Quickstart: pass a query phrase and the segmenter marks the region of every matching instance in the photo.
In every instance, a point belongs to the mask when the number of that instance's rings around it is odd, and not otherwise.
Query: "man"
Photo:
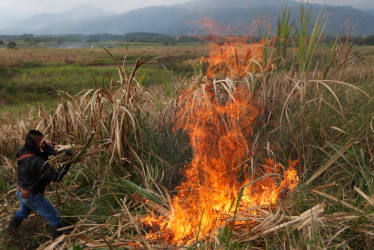
[[[17,154],[18,161],[17,192],[18,199],[20,200],[20,209],[15,213],[10,222],[7,229],[7,233],[11,235],[14,234],[24,219],[27,219],[31,211],[35,211],[41,215],[50,222],[52,238],[54,240],[62,234],[58,230],[61,226],[61,220],[59,212],[55,209],[51,203],[47,201],[44,197],[45,188],[51,181],[58,182],[66,175],[70,168],[70,163],[59,167],[57,171],[52,168],[47,161],[50,155],[56,155],[56,151],[52,148],[56,143],[45,143],[42,132],[35,130],[30,130],[25,138],[25,143],[20,149]],[[63,150],[57,153],[64,153],[68,156],[72,155],[71,150]]]

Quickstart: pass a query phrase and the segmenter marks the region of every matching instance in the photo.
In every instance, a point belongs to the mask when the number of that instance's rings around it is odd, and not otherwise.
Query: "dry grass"
[[[61,63],[65,64],[80,63],[88,63],[93,62],[96,58],[94,55],[90,54],[91,49],[74,49],[76,50],[68,49],[24,49],[10,50],[3,48],[0,51],[1,57],[5,59],[0,63],[0,66],[7,67],[14,67],[18,66],[22,64],[34,64]]]
[[[298,214],[291,214],[294,205],[287,201],[280,204],[280,208],[271,210],[266,207],[255,207],[250,209],[251,213],[238,213],[235,221],[242,226],[236,227],[231,236],[236,246],[250,246],[254,249],[261,249],[267,246],[267,241],[279,241],[278,247],[287,248],[303,248],[307,247],[320,248],[348,247],[347,242],[336,240],[344,236],[348,231],[356,233],[355,239],[360,241],[361,247],[370,247],[373,242],[374,219],[373,214],[364,215],[363,211],[355,212],[344,212],[326,213],[327,210],[339,204],[339,200],[331,199],[317,203],[318,197],[315,198],[316,205]],[[69,226],[64,229],[74,229],[71,233],[62,236],[54,242],[48,241],[38,249],[51,249],[58,243],[62,242],[63,246],[80,245],[92,248],[104,248],[125,247],[129,249],[167,249],[176,247],[165,242],[154,242],[146,240],[140,231],[144,231],[141,226],[142,215],[132,215],[128,212],[152,206],[152,202],[138,204],[125,199],[115,199],[120,207],[112,217],[107,219],[106,222],[98,224],[88,218],[89,214],[94,211],[95,207],[75,225]],[[204,240],[194,242],[183,247],[195,247],[219,249],[226,247],[224,236],[225,226],[219,228],[210,235],[204,235]],[[223,215],[228,226],[232,222],[232,216]],[[129,234],[135,226],[139,232],[135,235]],[[357,226],[353,226],[358,219],[366,221]],[[326,196],[323,192],[315,191],[318,195]],[[345,202],[343,206],[351,206]],[[365,209],[370,209],[369,204]]]
[[[0,63],[0,67],[16,67],[22,65],[33,64],[92,64],[96,62],[96,60],[109,56],[104,52],[96,47],[93,49],[88,48],[72,49],[23,49],[11,50],[3,48],[0,48],[0,55],[2,59]],[[149,53],[166,58],[170,56],[176,57],[185,55],[196,56],[196,59],[203,54],[206,54],[206,47],[179,46],[172,48],[152,47]],[[135,56],[141,54],[144,48],[131,48],[127,49],[121,48],[110,48],[109,51],[118,58],[123,56],[125,53],[129,56]],[[95,54],[91,52],[96,51]]]
[[[16,153],[19,148],[24,142],[25,135],[27,134],[28,130],[27,128],[32,127],[35,125],[32,120],[31,118],[30,120],[26,121],[26,122],[22,120],[20,121],[7,123],[0,125],[0,155],[2,156],[6,156],[12,159],[12,160],[16,158],[15,157]]]
[[[40,108],[36,109],[37,115],[25,117],[22,122],[10,117],[7,123],[0,126],[1,155],[12,156],[22,142],[24,136],[29,128],[36,128],[44,132],[49,140],[73,145],[77,151],[83,146],[92,131],[97,131],[92,145],[82,159],[82,164],[90,166],[106,178],[111,175],[112,166],[132,168],[143,183],[153,182],[149,178],[152,170],[142,154],[146,153],[142,131],[138,129],[143,126],[145,121],[153,123],[159,129],[170,125],[176,112],[176,96],[180,88],[190,84],[183,79],[173,91],[173,95],[157,99],[162,108],[154,111],[155,98],[139,86],[134,78],[136,71],[143,61],[140,59],[132,71],[126,73],[118,63],[119,82],[110,79],[110,89],[100,88],[83,91],[74,97],[60,91],[60,104],[50,112]],[[341,201],[317,188],[311,192],[314,196],[308,202],[314,206],[301,212],[296,202],[290,202],[302,194],[300,190],[289,199],[283,201],[278,209],[262,207],[251,208],[257,211],[257,216],[241,213],[237,214],[236,221],[246,222],[243,226],[234,228],[231,241],[242,246],[247,244],[261,248],[266,246],[267,239],[279,243],[279,247],[291,248],[306,247],[303,242],[313,242],[308,244],[318,248],[329,247],[348,247],[347,243],[343,240],[338,243],[348,230],[356,239],[362,241],[361,246],[369,246],[374,242],[372,233],[374,224],[372,212],[372,199],[369,194],[359,189],[348,196],[360,195],[368,202],[357,207],[352,199]],[[116,247],[137,248],[163,248],[174,247],[164,242],[150,242],[145,239],[141,223],[142,215],[133,215],[137,211],[150,211],[164,213],[169,203],[167,193],[160,184],[149,186],[144,190],[162,200],[163,206],[134,197],[118,198],[113,192],[117,205],[121,208],[113,210],[113,216],[109,217],[102,223],[95,222],[89,215],[95,211],[95,204],[106,186],[98,186],[98,195],[91,199],[92,210],[80,218],[78,223],[67,227],[74,230],[54,242],[48,241],[41,245],[39,249],[52,249],[60,241],[64,247],[75,245],[82,245],[93,248],[112,248]],[[263,100],[264,112],[261,118],[265,128],[270,127],[274,131],[287,128],[292,132],[297,115],[298,97],[300,93],[298,86],[299,79],[292,71],[288,74],[252,75],[251,89],[258,82],[265,82],[256,95],[259,100]],[[314,105],[314,100],[324,103],[335,99],[336,104],[330,104],[339,116],[344,116],[336,98],[325,100],[326,92],[320,91],[322,82],[314,79],[319,74],[311,74],[308,81],[317,83],[307,85],[308,90],[321,95],[306,101],[306,105]],[[3,193],[1,206],[0,222],[3,229],[8,222],[11,214],[17,210],[17,204],[13,202],[14,192]],[[223,248],[227,242],[220,235],[225,233],[226,228],[220,227],[210,235],[205,235],[205,241],[198,243],[202,247]],[[1,161],[5,167],[4,179],[11,182],[15,179],[15,163],[4,156]],[[363,68],[362,64],[349,68],[350,72],[367,80],[370,76],[371,63],[367,62]],[[63,188],[72,195],[63,197],[62,203],[72,203],[82,201],[81,197],[74,195],[80,183]],[[342,91],[348,96],[358,91],[353,87],[347,89],[345,85],[337,84],[334,88],[334,92]],[[258,137],[253,146],[253,150],[263,148],[263,131],[259,130],[254,137]],[[337,205],[343,206],[346,210],[326,214]],[[100,154],[108,157],[107,165],[101,167]],[[366,221],[359,226],[353,226],[360,218]],[[233,216],[226,216],[226,223],[230,224]],[[162,94],[160,90],[152,90],[152,94]],[[272,123],[283,119],[284,125]],[[324,169],[328,171],[332,164],[328,163]],[[152,115],[143,120],[149,110]],[[129,233],[136,229],[139,232],[135,235]],[[335,94],[338,99],[343,97],[339,94]],[[296,142],[299,134],[294,134]],[[327,86],[335,83],[328,81]],[[328,186],[323,188],[335,187],[335,185]],[[285,112],[280,112],[280,106]],[[341,78],[346,77],[340,73]]]

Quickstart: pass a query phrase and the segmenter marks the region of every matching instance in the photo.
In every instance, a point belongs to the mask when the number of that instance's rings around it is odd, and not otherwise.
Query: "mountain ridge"
[[[363,10],[364,12],[372,16],[374,16],[374,9],[370,9],[366,10]]]
[[[15,25],[10,29],[21,34],[26,33],[32,33],[36,35],[90,34],[104,33],[121,34],[136,32],[147,32],[160,33],[170,35],[179,35],[204,34],[199,25],[199,20],[206,18],[214,19],[225,27],[229,26],[242,31],[248,29],[255,20],[265,20],[273,26],[271,27],[276,27],[277,17],[282,14],[282,7],[286,6],[292,12],[292,18],[298,22],[298,16],[300,3],[292,1],[286,1],[270,0],[263,4],[264,0],[253,0],[250,5],[242,5],[248,0],[237,0],[229,3],[225,0],[197,0],[189,3],[167,6],[163,5],[146,7],[119,14],[115,14],[96,8],[86,5],[74,8],[66,12],[58,14],[42,14],[31,17]],[[326,28],[327,35],[336,35],[340,31],[343,24],[348,22],[352,24],[357,23],[352,35],[374,35],[374,27],[370,24],[374,22],[374,17],[363,11],[354,8],[350,6],[323,6],[315,3],[312,7],[313,22],[319,14],[321,8],[329,12],[329,19]],[[81,14],[82,10],[88,10],[83,17]],[[268,17],[273,15],[273,19]]]
[[[5,33],[9,33],[12,29],[13,30],[20,34],[27,33],[31,33],[38,34],[39,31],[48,28],[49,30],[53,30],[53,26],[59,23],[66,23],[77,22],[85,19],[94,18],[105,16],[115,15],[115,13],[94,7],[86,4],[87,5],[79,5],[67,11],[62,12],[54,14],[50,13],[43,13],[32,16],[20,21],[13,24],[9,27],[5,29]]]

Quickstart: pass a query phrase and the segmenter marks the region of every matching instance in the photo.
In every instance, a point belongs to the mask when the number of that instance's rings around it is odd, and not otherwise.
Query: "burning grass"
[[[177,189],[178,195],[174,195],[168,216],[157,218],[151,217],[145,218],[144,221],[162,232],[149,235],[150,240],[166,241],[182,246],[198,239],[199,230],[205,238],[214,233],[231,215],[241,212],[243,217],[246,211],[249,215],[253,214],[252,207],[269,207],[275,205],[279,197],[294,189],[298,183],[298,179],[294,166],[296,162],[290,164],[290,168],[284,172],[284,181],[279,182],[271,174],[278,175],[282,167],[271,159],[265,159],[264,173],[256,165],[256,170],[250,168],[252,155],[256,154],[250,150],[252,145],[248,141],[253,135],[253,128],[260,110],[259,103],[252,99],[250,91],[246,86],[237,86],[238,83],[227,81],[214,81],[210,84],[194,85],[184,92],[179,99],[179,111],[176,116],[174,129],[181,129],[189,135],[193,158],[183,171],[185,180]],[[243,227],[242,222],[237,223]],[[217,65],[215,60],[214,68]]]

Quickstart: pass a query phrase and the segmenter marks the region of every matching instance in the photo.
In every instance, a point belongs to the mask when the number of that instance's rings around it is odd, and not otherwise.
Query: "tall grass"
[[[370,84],[370,80],[361,81],[361,77],[355,78],[347,77],[345,71],[355,71],[359,77],[361,73],[367,76],[369,67],[359,68],[352,63],[359,61],[359,53],[352,54],[353,45],[349,41],[350,31],[346,37],[338,38],[331,44],[324,44],[323,31],[327,21],[327,14],[321,11],[315,22],[311,23],[311,7],[301,5],[300,11],[300,24],[291,24],[286,28],[282,25],[288,22],[286,11],[277,27],[283,31],[294,30],[290,37],[292,44],[292,49],[284,49],[287,53],[292,52],[291,59],[291,71],[278,65],[277,75],[273,73],[267,85],[267,103],[265,107],[266,111],[269,115],[263,137],[259,137],[260,145],[274,140],[278,149],[278,157],[290,158],[295,155],[300,159],[303,165],[301,169],[302,177],[306,181],[313,174],[313,181],[309,181],[307,186],[300,185],[300,192],[311,192],[310,186],[330,184],[335,184],[324,188],[325,192],[331,193],[337,200],[330,200],[333,204],[328,204],[327,209],[330,213],[341,211],[353,211],[357,214],[356,206],[365,210],[370,210],[369,206],[372,193],[373,179],[372,175],[373,169],[368,163],[374,161],[371,155],[373,136],[371,126],[374,109],[372,97],[373,92],[367,88]],[[356,247],[367,247],[373,243],[364,232],[372,230],[373,221],[369,219],[362,224],[362,228],[358,230],[346,225],[354,225],[357,221],[344,221],[344,230],[339,230],[333,222],[325,224],[317,221],[309,231],[309,235],[300,234],[293,240],[293,233],[288,233],[291,247],[312,246],[319,248],[337,246]],[[317,203],[318,197],[308,198],[298,192],[297,196],[308,206]],[[282,52],[282,47],[277,47],[276,54]],[[347,204],[340,203],[336,209],[335,204],[348,200]],[[357,242],[354,237],[365,239],[361,242]],[[356,190],[365,190],[363,196]],[[302,244],[303,240],[308,240],[308,244]],[[320,197],[328,198],[319,193]],[[357,220],[363,214],[356,216]],[[325,231],[329,227],[329,232]]]

